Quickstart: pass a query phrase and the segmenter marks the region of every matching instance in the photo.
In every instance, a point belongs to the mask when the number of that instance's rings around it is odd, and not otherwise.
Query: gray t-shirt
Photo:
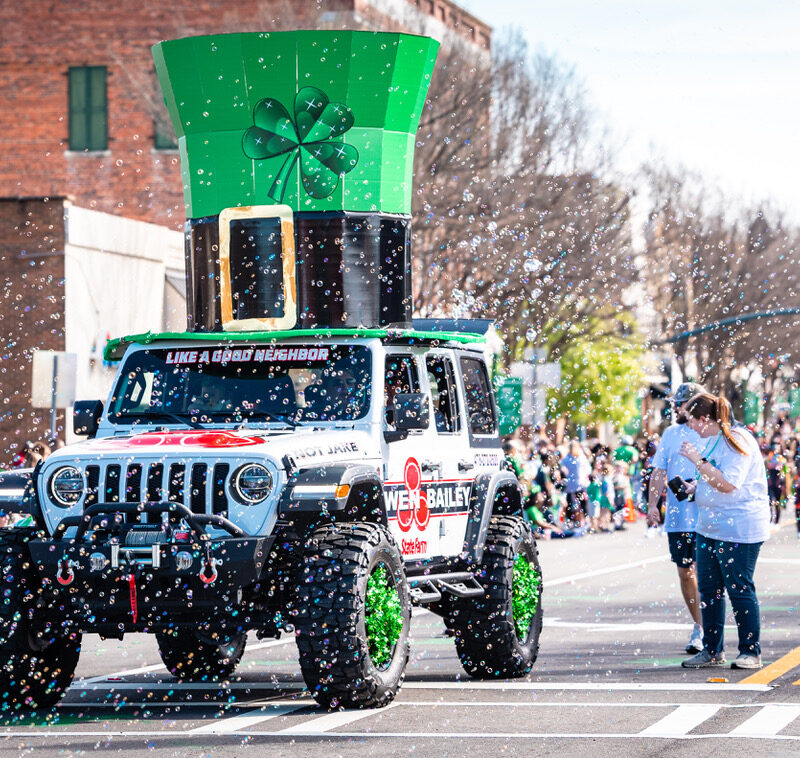
[[[684,442],[688,441],[702,452],[704,445],[701,437],[686,425],[673,424],[665,430],[653,459],[653,467],[666,470],[667,482],[677,476],[687,480],[696,480],[698,475],[695,466],[679,452]],[[698,516],[698,508],[694,501],[687,500],[679,501],[667,486],[667,499],[663,530],[667,532],[695,532]]]

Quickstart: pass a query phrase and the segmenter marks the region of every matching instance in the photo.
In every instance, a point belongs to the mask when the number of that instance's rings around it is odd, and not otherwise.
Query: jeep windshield
[[[370,352],[366,347],[347,345],[321,346],[255,346],[163,349],[139,350],[128,355],[120,371],[108,412],[109,421],[116,424],[152,424],[159,421],[174,423],[184,420],[189,425],[200,423],[229,424],[256,422],[295,424],[355,420],[367,415],[370,396]]]

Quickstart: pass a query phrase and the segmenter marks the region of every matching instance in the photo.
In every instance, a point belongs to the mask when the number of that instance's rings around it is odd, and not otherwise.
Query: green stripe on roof
[[[148,332],[109,339],[104,350],[104,358],[108,361],[120,360],[128,346],[135,343],[144,345],[171,340],[221,343],[276,341],[301,337],[321,339],[339,337],[374,338],[382,339],[391,338],[407,339],[411,341],[422,341],[455,342],[465,344],[483,343],[486,339],[483,335],[455,332],[418,331],[412,329],[372,328],[332,328],[328,329],[299,329],[279,331],[235,332],[170,332],[158,333]]]

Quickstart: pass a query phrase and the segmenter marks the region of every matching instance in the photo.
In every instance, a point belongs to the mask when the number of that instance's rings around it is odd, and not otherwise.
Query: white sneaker
[[[702,627],[698,625],[694,625],[690,638],[690,642],[686,645],[685,650],[688,653],[700,653],[703,649],[703,636]]]
[[[762,668],[761,657],[756,655],[741,654],[731,663],[731,668],[740,669],[758,669]]]

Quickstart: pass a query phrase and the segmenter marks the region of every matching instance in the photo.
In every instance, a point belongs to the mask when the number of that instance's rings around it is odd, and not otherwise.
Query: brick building
[[[49,425],[46,412],[37,413],[30,408],[30,383],[31,379],[30,350],[34,348],[64,350],[63,300],[64,260],[57,252],[64,249],[63,198],[54,197],[46,201],[39,198],[22,198],[11,200],[0,199],[0,259],[3,269],[3,297],[0,303],[0,334],[2,338],[2,353],[0,357],[0,468],[9,456],[3,453],[13,450],[30,435],[38,439]]]
[[[0,44],[0,261],[3,267],[3,297],[0,301],[0,334],[4,350],[0,356],[0,468],[23,440],[43,438],[48,426],[48,413],[30,407],[31,351],[39,348],[78,352],[78,397],[99,397],[111,374],[98,358],[103,334],[182,327],[185,323],[180,292],[180,233],[185,218],[178,150],[162,106],[149,47],[159,40],[193,35],[279,28],[365,28],[402,29],[457,41],[488,55],[492,29],[449,0],[241,0],[233,6],[204,0],[145,0],[137,6],[98,0],[63,2],[31,0],[3,6],[4,32]],[[115,293],[103,287],[103,281],[128,283]]]
[[[79,207],[62,197],[0,199],[0,258],[3,268],[3,298],[0,302],[0,331],[3,337],[3,351],[0,355],[0,467],[23,442],[44,439],[49,429],[49,410],[31,408],[31,351],[38,349],[64,351],[77,355],[76,385],[82,399],[105,399],[115,369],[103,362],[102,351],[107,336],[142,331],[179,331],[185,328],[185,283],[183,265],[183,234],[163,226]],[[59,414],[59,426],[64,430],[63,413]]]
[[[207,0],[144,0],[134,12],[132,5],[96,0],[66,3],[32,0],[4,6],[4,30],[0,51],[0,197],[70,197],[75,205],[182,229],[184,217],[179,158],[169,126],[161,116],[161,95],[156,82],[150,48],[159,40],[193,35],[270,28],[276,7],[283,9],[282,26],[383,27],[403,27],[441,37],[449,30],[476,46],[489,48],[491,29],[448,0],[326,0],[318,5],[310,0],[277,3],[273,0],[242,0],[233,6]]]

